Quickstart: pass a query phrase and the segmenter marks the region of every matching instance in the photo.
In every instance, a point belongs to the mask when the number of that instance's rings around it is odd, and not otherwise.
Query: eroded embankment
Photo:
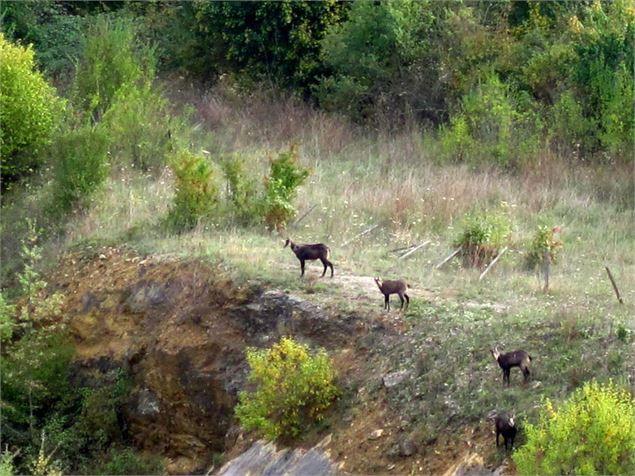
[[[71,254],[64,257],[51,281],[67,296],[66,309],[76,347],[76,379],[81,379],[84,384],[113,370],[124,369],[130,378],[132,391],[121,417],[128,438],[139,449],[168,457],[170,473],[195,473],[209,469],[214,453],[226,451],[232,447],[238,433],[232,418],[238,390],[243,387],[246,375],[245,350],[247,346],[269,346],[283,335],[290,335],[313,345],[325,347],[341,360],[350,359],[352,336],[365,336],[371,327],[364,319],[353,314],[334,318],[328,310],[279,292],[266,292],[256,284],[237,286],[209,264],[200,262],[183,262],[139,257],[121,250],[111,248]]]

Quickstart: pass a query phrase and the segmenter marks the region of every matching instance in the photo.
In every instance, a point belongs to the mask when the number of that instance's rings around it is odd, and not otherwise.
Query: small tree
[[[310,172],[298,164],[298,150],[297,145],[293,145],[288,152],[279,153],[278,158],[271,161],[270,175],[265,178],[265,194],[263,204],[265,221],[269,229],[282,230],[297,211],[292,202],[296,197],[298,187],[304,183]]]
[[[605,386],[592,381],[579,389],[556,411],[551,401],[547,400],[539,421],[536,425],[526,424],[527,443],[514,454],[513,459],[520,474],[539,474],[548,475],[571,474],[635,474],[635,406],[631,396],[611,383]]]
[[[33,51],[30,46],[25,48],[11,43],[0,33],[0,171],[5,181],[18,178],[40,165],[39,149],[50,141],[51,135],[60,118],[59,112],[64,104],[55,94],[55,90],[35,68]]]
[[[195,155],[187,151],[180,151],[169,163],[175,175],[176,182],[175,186],[176,190],[173,206],[168,216],[168,221],[175,230],[179,231],[193,228],[199,220],[209,217],[219,202],[219,193],[218,188],[214,181],[214,172],[209,162],[203,157]]]
[[[525,261],[526,266],[529,270],[533,270],[543,262],[544,258],[544,253],[547,252],[551,263],[556,263],[558,257],[557,253],[559,248],[563,246],[563,242],[555,237],[561,231],[559,227],[550,227],[543,225],[539,225],[529,246]]]
[[[247,349],[247,360],[251,368],[248,380],[257,388],[251,393],[241,392],[239,396],[240,401],[236,408],[236,415],[245,429],[260,431],[266,438],[273,439],[281,437],[295,437],[309,424],[322,419],[325,410],[329,407],[338,392],[334,383],[335,373],[328,355],[323,349],[312,357],[307,346],[296,342],[289,338],[283,338],[270,349],[263,350]]]

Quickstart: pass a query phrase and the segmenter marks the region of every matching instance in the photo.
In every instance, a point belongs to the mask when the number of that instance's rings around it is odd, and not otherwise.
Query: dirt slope
[[[381,370],[374,367],[379,340],[384,347],[400,340],[400,320],[396,315],[343,313],[327,305],[315,303],[276,291],[266,291],[256,284],[236,285],[216,268],[200,261],[182,262],[154,257],[142,257],[120,248],[86,250],[65,255],[50,281],[67,295],[66,308],[75,342],[78,373],[85,379],[117,369],[126,369],[134,382],[131,397],[122,416],[130,439],[140,449],[168,457],[170,473],[200,473],[210,468],[214,453],[225,453],[227,460],[248,449],[256,436],[242,434],[233,420],[233,407],[246,375],[244,351],[247,346],[269,346],[283,335],[291,335],[312,345],[325,347],[332,356],[339,373],[344,396],[323,426],[299,444],[307,449],[331,433],[327,449],[344,471],[359,473],[442,473],[459,465],[466,455],[491,450],[491,430],[484,427],[468,428],[464,436],[446,435],[426,444],[410,442],[399,416],[393,413],[382,396]],[[351,299],[378,300],[371,277],[338,276],[337,281],[346,281]]]

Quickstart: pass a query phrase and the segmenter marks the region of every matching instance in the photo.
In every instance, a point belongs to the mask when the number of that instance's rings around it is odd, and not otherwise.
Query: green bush
[[[219,190],[216,184],[214,171],[209,161],[204,157],[195,155],[188,151],[181,150],[168,162],[175,176],[175,193],[173,206],[168,216],[168,223],[174,230],[181,231],[191,229],[201,220],[211,217],[219,202]]]
[[[243,392],[239,393],[239,403],[236,408],[236,415],[244,428],[261,432],[266,438],[273,439],[281,437],[295,437],[308,425],[323,418],[323,414],[336,396],[337,390],[334,383],[335,373],[327,353],[323,349],[314,356],[310,356],[308,347],[289,338],[284,338],[267,350],[248,349],[247,360],[250,366],[249,382],[256,387],[252,393]]]
[[[232,157],[222,161],[222,167],[227,183],[228,196],[232,206],[234,216],[240,223],[247,224],[253,222],[259,218],[257,209],[258,201],[258,192],[256,179],[248,174],[246,161],[240,157]]]
[[[164,461],[160,458],[143,455],[129,448],[120,449],[116,448],[110,450],[106,456],[106,461],[99,466],[94,470],[86,472],[83,474],[112,475],[145,475],[166,474],[164,467]]]
[[[270,230],[279,230],[284,228],[289,221],[295,216],[296,210],[292,202],[296,197],[298,187],[304,183],[310,172],[298,164],[298,147],[294,144],[288,151],[279,154],[278,158],[271,160],[269,176],[265,180],[265,194],[263,202],[263,215],[266,223]]]
[[[635,474],[635,405],[630,394],[611,383],[604,385],[593,382],[586,384],[575,392],[559,409],[555,410],[551,401],[547,400],[539,421],[536,425],[526,424],[525,431],[527,440],[526,444],[517,450],[513,456],[519,474],[539,474],[548,475],[571,474],[597,475],[606,474]]]
[[[4,34],[0,33],[0,171],[4,181],[14,180],[28,173],[40,165],[42,160],[39,154],[43,146],[49,143],[53,132],[60,118],[60,111],[65,104],[56,95],[55,90],[34,67],[34,52],[30,46],[26,48],[12,44],[5,39]]]
[[[74,89],[74,103],[82,110],[86,112],[95,120],[99,120],[112,104],[118,91],[123,87],[143,84],[153,80],[155,75],[155,56],[149,48],[135,44],[136,30],[133,21],[125,17],[113,18],[106,15],[99,15],[91,22],[84,41],[80,58],[76,69]]]
[[[410,0],[379,2],[356,1],[352,4],[346,20],[341,23],[332,23],[322,41],[322,57],[331,74],[323,78],[318,86],[314,88],[321,105],[328,109],[344,112],[356,120],[367,119],[376,112],[402,114],[409,109],[419,111],[433,109],[439,106],[429,85],[437,77],[437,59],[435,50],[430,47],[430,38],[434,37],[433,29],[436,11],[433,2]]]
[[[95,192],[108,176],[109,166],[107,154],[109,145],[109,139],[105,130],[99,127],[84,126],[78,129],[66,131],[58,136],[53,147],[53,164],[55,180],[54,191],[54,200],[51,211],[55,214],[68,211],[75,205],[81,205]]]
[[[512,229],[512,224],[508,215],[504,212],[486,211],[468,213],[464,218],[460,233],[454,242],[454,246],[458,247],[461,246],[465,264],[470,266],[479,267],[485,264],[495,257],[501,247],[510,241]]]
[[[131,165],[143,171],[152,170],[159,170],[165,163],[167,156],[172,150],[173,142],[170,135],[171,123],[168,107],[168,103],[161,93],[154,88],[151,82],[140,85],[124,85],[117,91],[110,107],[103,115],[102,124],[107,129],[111,144],[110,150],[113,157],[113,164]]]
[[[532,270],[543,263],[545,250],[549,253],[550,262],[554,264],[557,262],[557,257],[558,249],[563,245],[562,241],[555,237],[560,231],[560,227],[550,227],[543,225],[539,225],[533,238],[528,247],[527,253],[525,257],[525,264],[528,270]]]
[[[0,343],[4,344],[4,343],[12,338],[15,325],[15,306],[8,303],[4,295],[4,293],[0,292]]]

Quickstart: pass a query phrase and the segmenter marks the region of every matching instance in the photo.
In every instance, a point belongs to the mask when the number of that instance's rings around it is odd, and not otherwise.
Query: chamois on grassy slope
[[[495,360],[496,360],[503,371],[503,383],[507,382],[508,387],[510,384],[510,371],[512,367],[518,366],[523,374],[525,384],[528,380],[530,375],[529,365],[532,360],[531,356],[525,350],[518,350],[502,354],[498,350],[496,346],[495,348],[490,350]]]
[[[409,286],[404,280],[388,280],[384,281],[378,277],[373,278],[384,297],[384,309],[390,310],[390,301],[389,296],[392,294],[396,294],[399,296],[401,303],[400,309],[407,310],[409,303],[409,297],[406,291]],[[405,309],[404,308],[404,298],[406,303]]]
[[[509,440],[510,444],[509,450],[512,450],[514,441],[517,432],[517,428],[515,424],[515,416],[512,414],[510,415],[506,413],[500,413],[495,416],[496,445],[499,446],[499,435],[503,435],[505,449],[507,449],[507,443]]]
[[[298,245],[296,244],[288,238],[285,241],[284,247],[289,246],[299,260],[301,265],[301,278],[304,274],[305,268],[305,261],[315,260],[319,259],[322,263],[324,267],[322,277],[324,277],[328,266],[331,270],[331,277],[333,277],[334,271],[333,265],[329,260],[330,252],[330,248],[326,245],[322,243],[314,244],[306,244]]]

